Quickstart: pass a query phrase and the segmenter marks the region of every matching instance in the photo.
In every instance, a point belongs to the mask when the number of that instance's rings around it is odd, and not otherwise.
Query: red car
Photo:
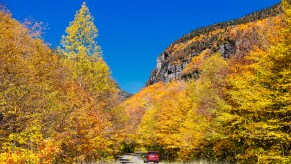
[[[148,151],[150,152],[146,152],[148,153],[146,154],[144,159],[144,163],[152,162],[157,163],[159,163],[159,158],[158,153],[153,151]]]

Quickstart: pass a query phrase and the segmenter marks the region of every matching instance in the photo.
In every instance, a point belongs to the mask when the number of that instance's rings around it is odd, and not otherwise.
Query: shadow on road
[[[119,163],[123,163],[125,164],[130,163],[135,164],[133,163],[138,164],[144,163],[142,162],[144,161],[140,158],[141,157],[135,154],[127,154],[117,157],[117,162]]]
[[[123,156],[119,157],[117,157],[117,159],[119,162],[119,163],[123,164],[127,164],[132,163],[129,161],[131,160]]]

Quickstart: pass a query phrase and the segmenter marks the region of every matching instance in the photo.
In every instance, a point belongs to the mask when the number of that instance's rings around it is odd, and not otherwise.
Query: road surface
[[[133,154],[127,154],[120,156],[118,159],[118,163],[121,164],[141,164],[145,163],[142,161],[144,160],[140,158],[140,157]]]
[[[144,164],[143,159],[142,159],[140,154],[127,154],[120,156],[117,160],[117,164]],[[193,161],[186,164],[218,164],[218,162],[214,161],[200,160],[195,160],[197,161]],[[180,162],[170,162],[173,164],[184,164],[186,163]],[[158,164],[169,164],[171,163],[165,162],[161,162]],[[221,164],[228,164],[230,163],[224,162],[219,163]],[[151,164],[150,162],[149,164]]]

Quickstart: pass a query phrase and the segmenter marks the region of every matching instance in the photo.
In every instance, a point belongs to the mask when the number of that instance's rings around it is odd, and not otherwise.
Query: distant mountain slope
[[[116,84],[119,91],[119,99],[122,101],[126,100],[126,99],[131,97],[133,95],[123,90],[119,87],[117,83]]]
[[[119,105],[116,110],[125,115],[122,131],[126,133],[125,143],[133,150],[154,150],[159,152],[160,158],[166,161],[179,161],[183,162],[207,160],[225,163],[290,163],[290,146],[291,139],[290,135],[291,101],[290,97],[291,89],[291,69],[290,65],[291,39],[291,1],[283,0],[284,10],[280,14],[280,5],[271,8],[241,19],[237,25],[234,22],[211,26],[206,28],[199,29],[183,37],[174,43],[158,58],[157,67],[150,79],[150,84]]]
[[[281,4],[277,4],[272,7],[250,14],[242,18],[221,23],[218,23],[210,26],[197,29],[186,35],[180,38],[170,45],[163,53],[158,56],[157,61],[157,66],[152,72],[147,84],[150,85],[161,81],[166,83],[172,80],[176,79],[197,78],[199,74],[197,70],[189,68],[188,64],[191,63],[192,58],[200,54],[204,51],[204,55],[208,50],[212,54],[219,52],[221,53],[223,57],[227,58],[233,55],[242,55],[246,53],[254,47],[258,42],[253,35],[257,35],[258,31],[257,29],[245,30],[249,32],[243,32],[243,30],[237,30],[242,32],[240,33],[232,34],[233,28],[242,28],[241,26],[245,24],[249,24],[253,22],[257,22],[264,19],[274,17],[280,15],[282,12],[280,5]]]

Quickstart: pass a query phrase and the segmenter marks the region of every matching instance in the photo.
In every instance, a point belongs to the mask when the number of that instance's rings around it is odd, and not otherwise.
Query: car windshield
[[[157,154],[157,152],[150,152],[147,154],[153,155]]]

